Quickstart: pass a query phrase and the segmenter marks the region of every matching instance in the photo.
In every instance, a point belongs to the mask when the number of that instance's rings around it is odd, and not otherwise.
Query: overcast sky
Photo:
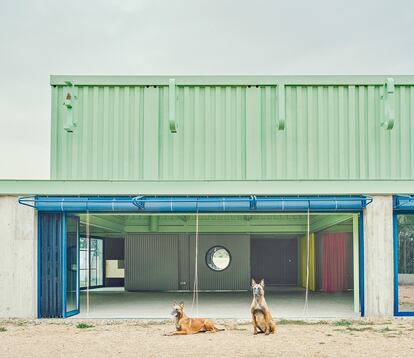
[[[164,74],[414,74],[414,1],[350,0],[339,1],[331,0],[276,1],[246,0],[176,0],[130,0],[12,1],[0,0],[0,179],[49,179],[50,135],[50,97],[49,74],[128,74],[141,75]]]

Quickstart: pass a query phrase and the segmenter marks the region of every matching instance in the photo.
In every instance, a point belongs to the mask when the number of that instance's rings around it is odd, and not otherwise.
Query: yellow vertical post
[[[314,233],[310,233],[309,250],[310,255],[309,260],[309,290],[314,291],[316,290],[315,269],[315,240]],[[302,287],[306,288],[306,275],[307,241],[305,236],[300,239],[300,283]]]

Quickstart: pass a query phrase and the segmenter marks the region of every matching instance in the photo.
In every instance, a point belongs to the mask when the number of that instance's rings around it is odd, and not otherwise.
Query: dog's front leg
[[[256,335],[257,335],[257,326],[256,319],[254,314],[252,314],[253,331],[253,334]]]
[[[271,328],[270,325],[270,319],[269,315],[266,314],[265,321],[265,335],[269,335],[270,333]]]
[[[187,331],[175,331],[173,333],[172,331],[169,335],[171,336],[178,335],[187,335]]]
[[[270,331],[272,334],[275,333],[276,329],[276,324],[272,321],[270,321]]]
[[[165,333],[164,336],[173,336],[174,335],[176,331],[172,331],[174,332]]]

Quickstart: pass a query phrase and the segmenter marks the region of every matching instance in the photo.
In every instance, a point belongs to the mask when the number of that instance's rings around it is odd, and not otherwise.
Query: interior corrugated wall
[[[125,239],[125,289],[130,291],[141,290],[177,290],[179,277],[178,271],[179,265],[178,235],[162,234],[153,234],[149,235],[128,235]]]
[[[143,235],[128,235],[125,239],[125,289],[130,291],[153,290],[185,290],[192,289],[194,278],[195,240],[194,235],[145,234]],[[199,240],[198,273],[200,290],[249,290],[250,278],[250,240],[249,235],[216,235],[200,235]],[[215,245],[225,246],[230,252],[232,259],[229,267],[221,272],[216,272],[207,267],[205,256],[208,250]]]
[[[250,235],[234,235],[213,234],[209,235],[199,235],[198,275],[199,279],[199,289],[204,290],[246,290],[250,288]],[[231,262],[228,268],[223,271],[217,272],[213,271],[207,266],[205,258],[207,251],[214,246],[224,246],[230,252],[231,258]],[[190,258],[190,277],[192,283],[194,279],[195,239],[194,234],[189,236],[191,249]]]

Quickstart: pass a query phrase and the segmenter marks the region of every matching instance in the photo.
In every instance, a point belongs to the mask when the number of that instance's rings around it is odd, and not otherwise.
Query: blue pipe
[[[325,196],[291,197],[266,196],[214,197],[203,196],[199,197],[148,197],[144,196],[128,197],[51,197],[20,197],[19,203],[35,208],[40,211],[57,212],[55,211],[76,212],[139,212],[162,213],[221,212],[301,212],[309,210],[313,212],[338,211],[347,212],[360,211],[371,202],[372,198],[364,196],[343,196],[329,197]]]
[[[243,212],[249,211],[268,212],[293,212],[310,210],[311,211],[351,211],[360,210],[370,202],[371,198],[361,197],[260,197],[253,196],[249,197],[200,197],[196,198],[188,197],[137,197],[133,198],[133,203],[137,206],[140,211],[159,212]]]

